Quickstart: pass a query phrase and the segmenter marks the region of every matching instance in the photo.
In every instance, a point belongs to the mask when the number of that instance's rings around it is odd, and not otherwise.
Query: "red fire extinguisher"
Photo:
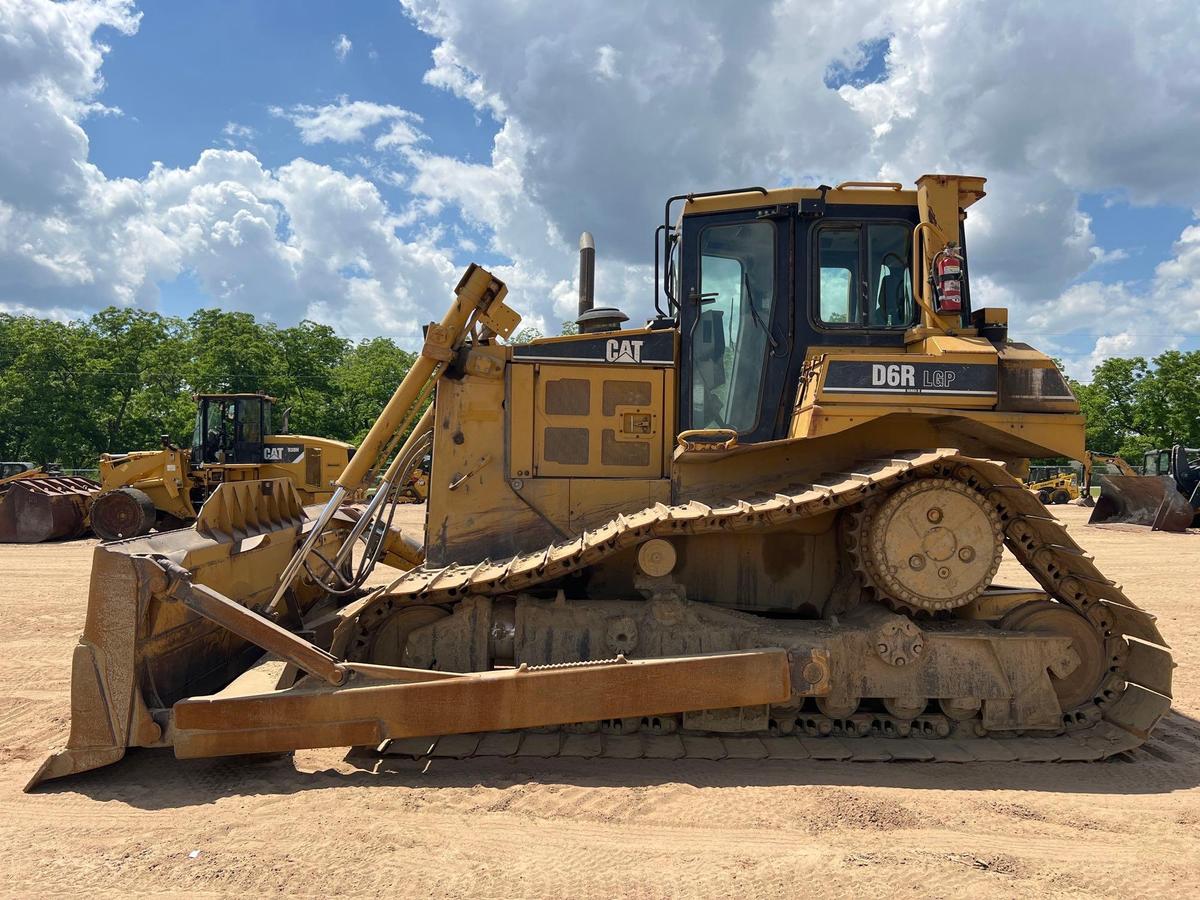
[[[936,300],[937,313],[959,313],[962,308],[962,273],[963,259],[959,246],[951,243],[937,253],[933,262]]]

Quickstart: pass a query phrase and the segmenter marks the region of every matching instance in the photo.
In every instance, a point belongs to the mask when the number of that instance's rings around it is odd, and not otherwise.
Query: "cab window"
[[[240,433],[237,438],[241,442],[261,443],[263,439],[262,428],[262,401],[255,399],[242,400],[239,425]]]
[[[215,398],[204,398],[199,402],[196,427],[193,438],[193,464],[204,463],[222,463],[232,461],[232,454],[235,438],[235,404],[231,401],[225,401]]]
[[[817,234],[818,279],[816,290],[818,299],[817,318],[822,325],[833,327],[882,329],[907,328],[917,320],[917,308],[913,298],[910,267],[911,253],[911,228],[905,223],[837,223],[818,227]]]
[[[775,298],[775,227],[770,221],[708,226],[700,235],[700,310],[692,338],[692,425],[697,428],[729,428],[741,433],[753,430],[758,419],[760,393],[768,351],[776,341],[770,330]]]

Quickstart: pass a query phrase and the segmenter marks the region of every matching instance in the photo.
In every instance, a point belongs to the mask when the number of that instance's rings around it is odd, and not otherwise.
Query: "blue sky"
[[[173,167],[193,164],[199,147],[222,146],[222,130],[228,121],[251,125],[259,133],[253,142],[265,164],[275,166],[299,155],[333,165],[342,154],[336,146],[303,146],[293,126],[268,114],[269,107],[329,103],[341,97],[401,105],[423,117],[423,129],[444,153],[487,161],[496,125],[493,119],[481,120],[467,102],[421,83],[437,41],[417,29],[396,0],[364,0],[352,3],[276,0],[236,3],[217,0],[190,0],[186,3],[162,2],[146,6],[137,35],[126,36],[107,28],[99,36],[113,46],[102,69],[106,87],[99,99],[124,111],[121,117],[100,117],[88,123],[92,160],[111,177],[141,177],[156,160]],[[332,43],[344,33],[353,45],[343,60],[336,57]]]
[[[706,0],[684,6],[591,0],[569,5],[462,0],[134,3],[130,0],[0,0],[0,36],[13,51],[0,65],[0,116],[12,124],[0,138],[0,310],[74,318],[115,301],[184,314],[203,304],[245,309],[282,322],[314,317],[355,338],[383,333],[413,344],[422,323],[438,315],[461,266],[475,260],[498,268],[530,323],[554,332],[573,306],[574,238],[585,227],[597,236],[600,297],[639,318],[651,310],[650,237],[666,194],[744,183],[802,184],[877,177],[910,183],[927,170],[987,175],[990,195],[972,211],[970,230],[975,299],[1011,307],[1014,335],[1063,358],[1079,378],[1104,357],[1200,347],[1200,185],[1193,154],[1200,141],[1200,13],[1191,2],[1141,8],[1107,0],[1042,7],[851,0],[828,10],[796,0],[742,6]]]
[[[333,104],[340,97],[402,106],[422,117],[421,128],[440,151],[470,161],[488,161],[497,124],[490,115],[480,116],[466,101],[421,82],[437,41],[420,31],[395,0],[366,0],[346,4],[317,0],[264,0],[252,3],[193,0],[147,5],[136,36],[105,28],[98,36],[113,47],[103,66],[105,87],[98,99],[123,114],[92,117],[87,123],[91,160],[109,177],[141,178],[156,161],[170,167],[189,167],[203,147],[249,146],[267,168],[281,165],[299,156],[352,173],[366,170],[342,144],[303,144],[293,124],[268,112],[272,107]],[[181,316],[212,302],[200,282],[188,271],[162,284],[161,311]],[[376,184],[389,203],[402,204],[404,193],[383,180]],[[241,139],[224,132],[229,123],[253,129],[253,135]],[[340,58],[333,45],[345,34],[351,48]],[[463,225],[451,210],[443,221]]]

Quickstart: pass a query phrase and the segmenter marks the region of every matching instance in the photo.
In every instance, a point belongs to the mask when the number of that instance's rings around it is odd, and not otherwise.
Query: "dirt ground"
[[[1087,527],[1086,510],[1066,506],[1059,515],[1133,600],[1156,613],[1177,658],[1175,707],[1146,747],[1127,758],[1083,764],[683,762],[502,759],[433,762],[428,769],[400,758],[367,759],[339,750],[308,751],[266,761],[175,761],[169,752],[137,751],[113,767],[47,785],[29,796],[20,790],[47,752],[67,739],[70,658],[84,615],[92,541],[0,548],[0,890],[11,895],[167,893],[504,897],[725,896],[1103,896],[1192,895],[1200,888],[1200,682],[1193,660],[1200,657],[1200,536]],[[1012,583],[1021,576],[1010,559],[1000,577]]]

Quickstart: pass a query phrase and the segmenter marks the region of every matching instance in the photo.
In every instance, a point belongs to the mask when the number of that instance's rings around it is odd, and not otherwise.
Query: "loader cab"
[[[1158,449],[1147,451],[1144,455],[1144,474],[1169,476],[1176,481],[1179,491],[1190,498],[1195,494],[1200,501],[1200,449],[1175,445],[1168,449]]]
[[[666,268],[662,284],[680,332],[679,431],[694,429],[736,431],[741,444],[785,438],[805,355],[812,347],[903,347],[907,330],[920,321],[912,274],[914,229],[920,220],[915,191],[833,189],[767,191],[757,188],[718,194],[673,198],[685,201],[678,224],[664,228]],[[964,294],[963,321],[969,316],[969,301]]]
[[[206,394],[197,396],[197,413],[191,457],[192,466],[243,464],[258,464],[263,462],[263,449],[266,438],[273,433],[272,420],[273,398],[260,394]]]

